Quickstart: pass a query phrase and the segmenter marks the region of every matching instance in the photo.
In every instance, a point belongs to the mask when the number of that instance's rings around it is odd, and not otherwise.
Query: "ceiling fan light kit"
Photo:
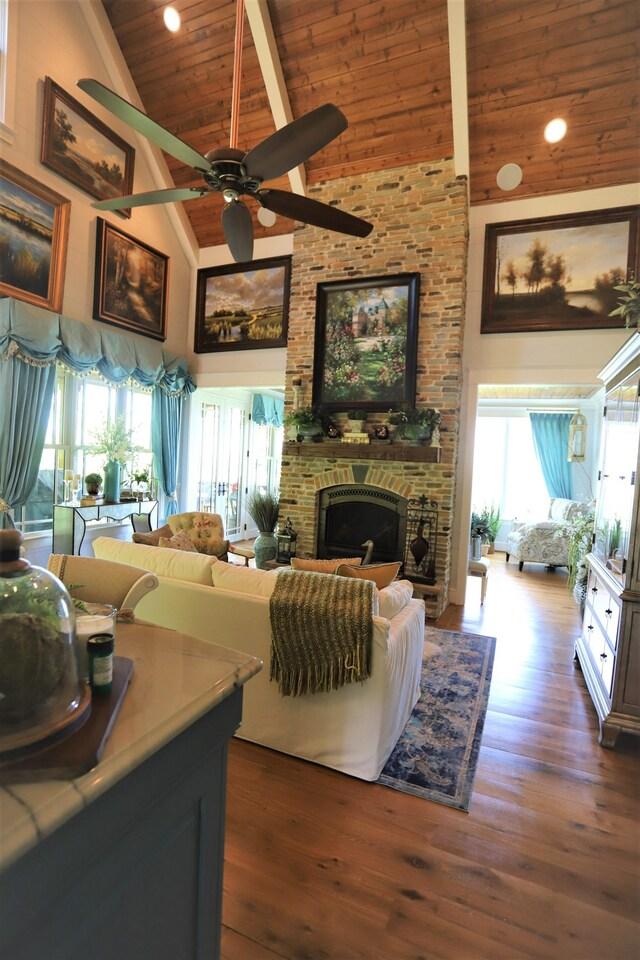
[[[281,128],[246,153],[237,147],[244,15],[244,0],[237,0],[230,134],[230,147],[213,149],[202,155],[94,78],[78,80],[78,86],[123,121],[168,153],[199,173],[204,182],[201,187],[173,188],[102,201],[94,204],[97,209],[114,210],[145,205],[198,199],[213,192],[222,194],[225,204],[222,215],[222,223],[225,239],[236,262],[251,260],[253,255],[253,225],[250,211],[241,199],[245,196],[252,197],[267,211],[307,224],[357,237],[366,237],[374,227],[371,223],[330,205],[290,192],[262,187],[263,182],[276,179],[303,163],[344,131],[348,124],[342,112],[332,104],[324,104]]]

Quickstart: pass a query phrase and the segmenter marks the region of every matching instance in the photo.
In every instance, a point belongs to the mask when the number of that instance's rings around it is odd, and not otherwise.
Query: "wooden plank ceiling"
[[[640,2],[635,0],[466,0],[470,154],[470,190],[472,203],[577,190],[638,181],[640,174]],[[506,162],[517,162],[523,169],[523,184],[507,195],[496,186],[496,171]],[[566,138],[555,145],[546,143],[542,134],[547,121],[561,116],[569,123]]]
[[[476,203],[630,182],[638,179],[640,134],[638,105],[640,86],[638,47],[640,8],[639,0],[466,0],[467,16],[471,201]],[[305,164],[308,184],[422,160],[438,160],[453,154],[446,0],[269,0],[269,8],[294,117],[328,101],[340,106],[349,120],[348,131]],[[182,30],[171,35],[162,24],[163,0],[102,0],[148,114],[202,152],[228,144],[235,8],[235,0],[173,0],[182,17]],[[241,146],[248,149],[273,132],[274,126],[250,31],[246,24],[240,123]],[[215,195],[184,205],[201,247],[223,242],[220,220],[222,198]],[[523,184],[510,194],[496,187],[495,173],[504,162],[517,162],[524,168]],[[547,145],[542,136],[545,123],[556,116],[564,116],[570,126],[566,139],[557,145]],[[171,157],[166,158],[176,185],[199,184],[199,178]],[[272,229],[261,228],[254,216],[256,237],[290,232],[293,223],[280,217]],[[273,185],[289,190],[287,177]]]
[[[348,130],[306,164],[308,183],[430,158],[439,159],[453,154],[450,97],[446,0],[270,0],[269,6],[294,118],[328,101],[342,108],[349,122]],[[235,3],[222,0],[174,0],[184,26],[172,36],[162,24],[162,4],[151,0],[102,0],[148,115],[201,151],[228,145]],[[275,130],[250,31],[246,24],[240,119],[240,145],[247,150]],[[217,195],[184,204],[201,247],[224,242],[219,220],[223,201]],[[199,183],[190,170],[167,156],[170,171],[177,185]],[[256,237],[290,232],[293,223],[279,217],[275,227],[265,231],[254,218]],[[289,189],[287,177],[272,185]]]

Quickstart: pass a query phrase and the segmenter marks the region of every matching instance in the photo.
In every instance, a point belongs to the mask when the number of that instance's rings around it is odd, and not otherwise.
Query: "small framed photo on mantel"
[[[290,255],[198,270],[194,349],[196,353],[226,352],[239,350],[287,347],[291,262]]]
[[[619,292],[614,289],[631,275],[638,277],[640,261],[640,206],[627,206],[605,210],[487,225],[485,235],[484,268],[481,333],[500,333],[596,329],[625,326],[622,318],[608,316],[617,305]]]

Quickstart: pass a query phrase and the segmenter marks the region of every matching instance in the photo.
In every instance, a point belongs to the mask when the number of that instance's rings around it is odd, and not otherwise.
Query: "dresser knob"
[[[600,654],[600,659],[605,660],[607,659],[607,654],[603,652],[604,653]]]
[[[605,610],[605,614],[609,616],[613,613],[612,609],[609,608]]]
[[[595,593],[599,592],[598,591],[597,585],[592,587],[592,592]]]
[[[587,629],[591,631],[592,630],[594,629],[593,625],[589,625],[588,624]]]

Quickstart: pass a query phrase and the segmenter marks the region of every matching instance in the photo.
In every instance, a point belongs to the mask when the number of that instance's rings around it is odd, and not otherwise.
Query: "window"
[[[476,428],[473,475],[472,508],[479,513],[484,507],[499,506],[502,520],[534,518],[538,519],[546,515],[549,497],[534,446],[529,416],[481,416],[477,418]]]
[[[36,485],[26,504],[15,509],[14,522],[23,533],[37,533],[52,530],[53,504],[62,500],[64,495],[63,481],[66,470],[83,479],[90,472],[104,473],[105,456],[91,452],[97,433],[118,417],[124,417],[127,430],[131,430],[134,445],[139,448],[125,468],[124,483],[128,482],[134,472],[149,471],[152,463],[151,436],[151,420],[152,398],[151,393],[138,389],[114,386],[97,377],[78,378],[60,368],[57,374],[52,407]]]
[[[243,530],[244,489],[243,484],[243,466],[246,441],[245,437],[246,413],[243,408],[204,403],[201,408],[201,430],[199,450],[200,460],[197,475],[197,510],[219,514],[222,518],[226,537],[238,536]]]

